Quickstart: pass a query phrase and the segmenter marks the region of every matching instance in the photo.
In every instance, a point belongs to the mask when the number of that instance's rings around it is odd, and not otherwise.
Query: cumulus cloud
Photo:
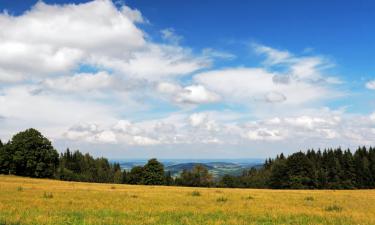
[[[365,86],[366,86],[367,89],[375,90],[375,80],[370,80],[372,81],[368,81]]]
[[[287,84],[281,84],[273,82],[273,78],[276,72],[270,72],[261,68],[229,68],[231,69],[217,70],[207,72],[199,73],[194,77],[196,83],[201,84],[224,97],[229,101],[246,102],[250,105],[251,99],[264,99],[269,102],[275,102],[271,100],[283,101],[284,103],[296,105],[336,97],[340,94],[334,90],[324,85],[296,80],[292,80]]]
[[[325,74],[327,69],[333,65],[323,57],[319,56],[305,56],[299,57],[287,51],[278,50],[264,45],[253,44],[254,51],[266,57],[264,61],[265,67],[241,67],[227,68],[219,70],[213,70],[199,73],[194,76],[194,81],[198,84],[203,85],[218,94],[225,97],[226,100],[230,102],[234,101],[242,104],[247,102],[248,105],[253,104],[253,100],[271,103],[283,103],[280,105],[302,105],[311,104],[329,99],[333,99],[344,95],[334,86],[339,82],[336,78]]]
[[[97,0],[85,4],[53,5],[48,5],[40,1],[30,10],[19,16],[14,16],[4,13],[0,15],[0,24],[2,28],[0,32],[0,50],[2,53],[0,57],[0,67],[9,72],[9,74],[21,72],[28,76],[36,76],[69,71],[77,67],[79,63],[89,56],[102,55],[120,56],[129,51],[145,46],[144,33],[133,24],[134,17],[129,17],[131,9],[125,7],[122,11],[118,11],[111,1],[105,0]]]
[[[266,101],[272,103],[281,102],[286,101],[286,97],[281,93],[277,92],[270,92],[265,95],[265,97]]]
[[[49,5],[40,1],[29,10],[20,15],[14,16],[3,12],[0,16],[0,80],[3,84],[7,82],[12,84],[2,86],[0,97],[2,105],[0,112],[8,118],[13,119],[12,128],[21,123],[27,126],[37,125],[52,128],[47,130],[55,137],[61,137],[62,131],[73,124],[88,121],[111,121],[118,120],[118,115],[130,110],[137,111],[147,107],[137,101],[133,96],[137,97],[151,86],[153,82],[166,78],[183,76],[210,65],[210,60],[206,57],[196,57],[190,49],[173,44],[151,42],[144,31],[137,27],[137,23],[147,23],[140,12],[123,4],[118,8],[109,0],[96,0],[87,3],[59,5]],[[188,94],[180,98],[188,101],[200,101],[193,90],[192,95]],[[107,133],[102,133],[94,140],[110,139],[111,135]],[[83,65],[94,72],[80,72]],[[95,96],[105,97],[105,99],[95,99]],[[114,90],[120,91],[124,93],[113,93]],[[203,94],[207,94],[208,98],[212,97],[203,90]],[[181,90],[190,93],[187,88]],[[90,91],[90,95],[84,94]],[[125,93],[129,91],[134,93]]]
[[[371,113],[373,114],[370,114],[369,119],[370,117],[370,120],[375,122],[375,113]]]
[[[41,83],[42,88],[45,88],[55,90],[73,92],[90,91],[99,89],[106,88],[113,86],[115,81],[107,72],[99,72],[94,74],[86,73],[79,73],[72,76],[66,76],[55,78],[49,78],[45,80]]]
[[[207,90],[204,86],[200,85],[192,85],[186,87],[176,96],[175,100],[180,103],[196,104],[205,103],[216,102],[221,98],[216,94]]]
[[[95,143],[115,143],[117,142],[115,134],[111,131],[107,130],[100,130],[97,124],[89,123],[82,123],[76,125],[72,127],[67,131],[63,134],[66,138],[73,140],[85,141]]]
[[[49,5],[39,1],[32,9],[19,16],[14,16],[4,13],[0,15],[0,49],[1,53],[0,58],[0,79],[4,81],[16,81],[29,78],[54,74],[63,74],[76,69],[82,64],[88,64],[94,66],[100,66],[116,72],[122,73],[127,76],[139,78],[157,79],[163,76],[173,76],[190,73],[198,69],[208,66],[210,62],[205,58],[195,58],[190,50],[174,45],[156,44],[146,39],[146,34],[136,26],[136,23],[145,22],[139,10],[132,9],[124,5],[119,9],[109,0],[96,0],[91,2],[79,4],[55,5]],[[169,29],[165,33],[169,38],[174,37]]]
[[[246,135],[247,138],[251,140],[256,140],[271,141],[282,140],[283,138],[282,134],[277,130],[268,130],[263,128],[263,129],[252,130],[247,132]]]
[[[299,56],[287,50],[280,50],[265,45],[253,44],[252,49],[264,59],[256,67],[244,66],[219,67],[211,68],[217,60],[232,60],[239,56],[212,48],[195,49],[179,45],[183,38],[172,28],[163,29],[156,40],[139,27],[139,22],[146,26],[148,22],[139,10],[133,9],[120,2],[116,5],[109,0],[96,0],[81,4],[49,5],[40,1],[29,10],[20,15],[0,14],[0,105],[1,136],[30,127],[39,128],[53,139],[76,143],[95,143],[137,146],[176,145],[233,145],[249,147],[256,143],[271,143],[292,142],[302,146],[315,143],[354,143],[365,144],[375,140],[374,115],[348,115],[344,113],[316,109],[328,101],[344,95],[336,87],[341,81],[327,72],[334,65],[322,55],[307,55]],[[201,104],[217,103],[209,106],[218,110],[202,111],[205,107]],[[374,81],[369,81],[365,86],[370,89],[375,89]]]
[[[158,84],[156,88],[160,93],[167,94],[171,96],[172,96],[174,102],[182,104],[200,104],[216,102],[220,100],[220,96],[215,93],[208,90],[203,86],[201,85],[192,85],[184,87],[182,87],[176,84],[165,82],[163,82]]]

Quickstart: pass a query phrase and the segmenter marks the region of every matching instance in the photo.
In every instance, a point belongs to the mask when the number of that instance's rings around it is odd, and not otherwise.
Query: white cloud
[[[124,76],[142,79],[156,80],[162,77],[177,76],[187,74],[210,65],[210,59],[195,57],[189,49],[183,48],[176,44],[168,45],[154,43],[146,39],[146,34],[135,25],[144,21],[140,12],[123,5],[119,11],[110,0],[96,0],[91,2],[79,4],[55,5],[48,5],[39,1],[32,9],[19,16],[12,16],[6,13],[0,14],[0,53],[0,80],[7,81],[17,81],[21,79],[29,79],[35,77],[65,74],[70,71],[78,69],[80,65],[86,64],[103,67],[116,73],[120,73]],[[170,38],[174,37],[170,30],[166,30],[166,35]]]
[[[156,88],[158,92],[159,92],[163,94],[175,94],[181,91],[182,91],[182,87],[176,84],[165,82],[160,82],[162,83],[158,83]]]
[[[372,81],[368,81],[365,86],[366,86],[367,89],[375,90],[375,80],[370,80]]]
[[[195,113],[191,115],[190,114],[189,121],[191,126],[197,128],[202,128],[207,131],[219,131],[220,129],[218,124],[214,120],[209,118],[209,114],[205,113]]]
[[[145,146],[149,145],[153,145],[160,144],[160,142],[159,141],[148,137],[138,136],[134,136],[133,138],[133,142],[129,143],[135,145],[143,145],[141,146],[147,145]]]
[[[82,140],[93,143],[116,143],[117,141],[115,134],[111,131],[107,130],[101,130],[97,124],[91,123],[82,123],[76,125],[72,127],[67,131],[63,134],[65,138],[72,140],[78,141],[82,141]]]
[[[159,81],[164,79],[180,77],[198,70],[209,66],[211,62],[205,58],[195,58],[192,54],[190,50],[177,46],[147,44],[143,49],[132,53],[130,58],[125,60],[116,58],[104,57],[93,59],[93,63],[101,66],[110,68],[124,75],[124,76],[139,79],[145,79],[151,81]]]
[[[41,84],[42,88],[46,88],[55,90],[71,92],[75,92],[90,91],[99,89],[106,88],[113,86],[115,81],[113,79],[107,72],[99,72],[94,74],[86,73],[79,73],[72,76],[67,76],[49,79],[44,80]]]
[[[269,102],[273,103],[277,102],[281,102],[286,101],[286,97],[281,93],[277,92],[268,92],[265,96],[266,101]]]
[[[142,132],[141,128],[138,127],[131,123],[130,121],[126,120],[121,120],[116,123],[116,124],[113,128],[114,131],[121,133],[133,135],[137,135],[142,133]]]
[[[169,28],[161,30],[162,38],[167,41],[173,44],[179,44],[179,42],[184,38],[181,36],[176,34],[174,29],[172,28]]]
[[[371,115],[369,117],[371,121],[375,122],[375,113],[371,113],[373,114],[369,114]]]
[[[60,73],[69,71],[77,67],[80,62],[84,61],[84,57],[99,55],[121,56],[129,51],[145,46],[144,33],[135,26],[133,22],[135,20],[139,21],[141,17],[138,11],[132,11],[124,6],[123,11],[118,11],[114,5],[108,0],[97,0],[85,4],[49,5],[39,1],[31,10],[19,16],[12,16],[4,13],[0,15],[0,25],[2,28],[0,32],[0,67],[10,73],[23,73],[29,77],[32,76],[49,75],[51,73]],[[138,13],[137,19],[134,17]]]
[[[227,52],[216,50],[212,48],[204,48],[202,51],[202,55],[211,58],[215,58],[231,60],[235,59],[236,57],[235,55]]]
[[[334,66],[328,59],[322,56],[304,56],[298,57],[288,51],[284,51],[272,48],[268,46],[256,44],[253,44],[254,50],[259,54],[267,56],[263,64],[270,67],[275,66],[280,66],[284,67],[287,77],[291,77],[296,80],[315,81],[324,81],[324,82],[336,84],[341,82],[339,78],[330,76],[325,74],[323,76],[322,71],[323,71]]]
[[[216,94],[207,90],[204,86],[200,85],[192,85],[186,87],[176,96],[175,100],[180,103],[195,104],[207,103],[216,102],[220,100],[220,97]]]
[[[140,11],[136,9],[132,9],[128,7],[124,4],[122,4],[121,10],[123,14],[133,22],[138,23],[144,23],[148,21],[144,19]]]
[[[271,141],[282,140],[283,138],[282,134],[277,130],[258,129],[257,130],[251,131],[249,131],[246,135],[247,138],[251,140],[256,140]]]
[[[208,116],[206,115],[208,114],[200,113],[194,113],[196,114],[192,114],[189,118],[191,126],[196,127],[197,127],[201,125],[205,122],[206,122]]]
[[[281,84],[273,82],[273,77],[277,74],[260,68],[229,68],[229,69],[209,71],[197,74],[194,78],[196,83],[201,84],[222,96],[225,96],[228,101],[233,101],[250,104],[253,99],[263,99],[269,102],[275,102],[271,100],[281,101],[287,104],[298,105],[325,99],[337,97],[339,94],[325,85],[317,84],[304,81],[292,80],[287,84]]]
[[[176,84],[165,82],[160,82],[156,87],[157,91],[163,94],[166,94],[172,96],[174,102],[182,104],[200,104],[216,102],[220,100],[220,96],[215,93],[208,90],[203,86],[201,85],[192,85],[184,87],[182,87]]]
[[[267,57],[265,63],[271,65],[289,62],[293,56],[292,54],[287,51],[281,51],[264,45],[256,44],[252,44],[252,46],[257,53],[266,55]]]
[[[268,46],[253,44],[254,51],[266,58],[258,67],[224,67],[208,68],[217,60],[233,60],[237,56],[228,52],[207,47],[201,50],[178,45],[182,39],[171,27],[161,31],[162,42],[158,43],[137,25],[144,22],[147,27],[148,22],[138,10],[132,9],[119,2],[117,7],[109,0],[96,0],[81,4],[51,5],[40,2],[27,12],[17,16],[0,13],[0,109],[1,137],[29,127],[35,127],[48,134],[50,138],[68,143],[100,143],[112,146],[134,146],[134,150],[140,146],[173,145],[188,146],[205,145],[240,146],[243,151],[257,143],[273,143],[279,147],[284,143],[305,146],[328,143],[359,144],[373,143],[375,139],[374,127],[375,115],[352,115],[343,111],[335,112],[324,106],[326,101],[334,99],[343,95],[336,86],[342,82],[338,78],[330,75],[328,69],[334,64],[320,55],[298,56],[286,50],[279,50]],[[209,107],[219,106],[217,111],[202,111],[204,107],[196,107],[207,103],[218,103]],[[369,81],[365,86],[370,89],[375,89],[374,81]]]

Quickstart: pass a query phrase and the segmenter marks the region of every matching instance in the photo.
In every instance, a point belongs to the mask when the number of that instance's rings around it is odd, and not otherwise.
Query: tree
[[[150,159],[147,164],[143,167],[143,178],[142,183],[148,185],[160,185],[164,184],[165,180],[164,179],[164,165],[157,161],[157,159],[153,158],[154,159]]]
[[[10,151],[9,144],[5,144],[4,146],[1,142],[0,153],[0,174],[9,174],[10,172],[10,166],[12,162],[12,152]]]
[[[116,183],[122,183],[123,177],[123,173],[122,173],[120,165],[117,163],[116,162],[113,166],[114,173],[113,176],[113,182]]]
[[[141,166],[136,166],[134,167],[133,167],[128,175],[128,180],[129,184],[142,184],[143,180],[143,167]]]
[[[165,185],[170,186],[174,184],[174,180],[172,176],[171,177],[171,172],[169,171],[168,170],[165,174]]]
[[[229,175],[225,175],[221,178],[220,185],[222,187],[226,187],[231,188],[238,187],[239,183],[238,185],[238,178],[234,176]]]
[[[284,157],[280,158],[280,159],[274,162],[272,166],[270,168],[271,173],[270,176],[268,183],[271,188],[274,188],[279,189],[288,187],[288,169],[286,163],[286,161]]]
[[[191,171],[185,170],[183,171],[181,175],[181,181],[180,181],[182,185],[191,186],[203,186],[207,187],[212,185],[213,181],[212,179],[212,175],[208,172],[207,168],[200,164],[197,164]]]
[[[315,174],[315,169],[310,161],[305,154],[301,152],[297,152],[288,157],[286,163],[288,177],[289,181],[289,185],[287,185],[291,188],[298,188],[296,189],[305,188],[314,188],[315,186],[316,179]]]
[[[50,141],[42,135],[38,130],[30,128],[13,136],[9,144],[8,148],[8,153],[11,154],[10,173],[17,175],[35,177],[52,177],[55,173],[58,163],[58,153],[53,147]]]

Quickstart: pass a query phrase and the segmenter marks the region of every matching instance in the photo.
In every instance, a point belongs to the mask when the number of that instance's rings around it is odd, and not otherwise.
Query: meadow
[[[114,184],[106,184],[71,182],[43,179],[36,179],[11,176],[0,176],[0,224],[127,224],[158,224],[162,225],[175,224],[231,224],[235,225],[246,224],[335,224],[339,225],[352,224],[375,224],[375,190],[277,190],[243,189],[200,188],[157,186],[145,186]]]

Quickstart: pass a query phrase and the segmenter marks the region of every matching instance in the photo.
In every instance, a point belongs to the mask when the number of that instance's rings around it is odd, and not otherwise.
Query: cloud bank
[[[286,50],[281,50],[257,43],[250,43],[250,52],[255,53],[259,59],[257,66],[242,65],[232,66],[239,55],[209,47],[201,49],[180,45],[184,38],[172,28],[166,28],[159,31],[158,41],[139,27],[148,26],[149,22],[139,10],[123,5],[115,5],[111,0],[96,0],[80,4],[50,5],[40,2],[19,16],[10,15],[5,12],[0,14],[0,122],[2,126],[0,137],[7,140],[13,132],[30,127],[34,127],[44,132],[55,141],[79,147],[85,143],[102,144],[116,149],[144,146],[154,147],[154,151],[158,152],[158,146],[173,146],[177,149],[182,146],[233,146],[244,148],[263,148],[258,143],[291,146],[284,143],[294,142],[293,147],[315,147],[317,142],[332,145],[339,143],[344,145],[373,144],[375,132],[373,115],[357,115],[328,107],[329,102],[348,95],[339,88],[343,82],[339,76],[330,75],[329,71],[336,65],[322,55],[298,55]],[[231,66],[216,66],[216,60],[231,60]],[[374,80],[364,85],[369,89],[375,89]]]

